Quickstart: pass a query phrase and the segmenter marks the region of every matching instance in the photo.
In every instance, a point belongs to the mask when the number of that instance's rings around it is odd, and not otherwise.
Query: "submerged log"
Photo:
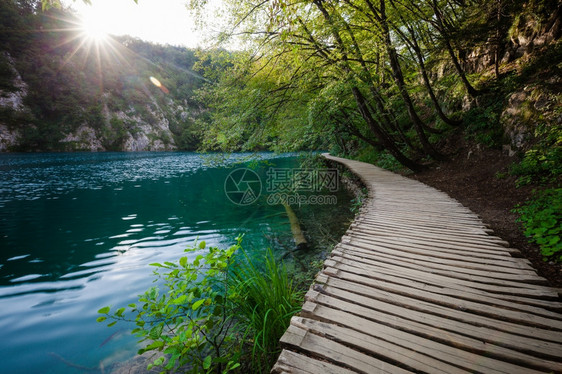
[[[304,235],[297,217],[290,205],[283,203],[289,220],[293,237],[295,243],[296,249],[300,250],[301,249],[305,249],[308,247],[308,243]]]

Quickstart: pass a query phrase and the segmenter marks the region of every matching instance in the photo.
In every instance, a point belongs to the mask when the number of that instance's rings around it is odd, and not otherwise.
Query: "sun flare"
[[[104,22],[102,18],[97,16],[95,13],[91,13],[91,14],[83,16],[81,20],[81,29],[84,36],[89,39],[96,42],[101,42],[105,41],[108,37],[108,33]]]

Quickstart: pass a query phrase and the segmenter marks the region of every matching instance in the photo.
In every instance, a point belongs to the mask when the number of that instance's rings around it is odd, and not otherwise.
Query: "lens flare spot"
[[[154,85],[160,89],[166,94],[170,93],[169,92],[169,90],[156,78],[152,76],[150,76],[149,79]]]
[[[152,76],[149,78],[152,83],[157,87],[159,88],[163,86],[162,85],[160,81],[156,78]]]

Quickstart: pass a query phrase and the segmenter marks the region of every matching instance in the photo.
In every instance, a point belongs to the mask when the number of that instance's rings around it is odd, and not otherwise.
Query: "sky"
[[[83,0],[62,0],[63,4],[72,8],[89,23],[102,31],[112,35],[130,35],[148,41],[164,44],[176,45],[193,48],[203,45],[205,33],[195,29],[195,23],[186,6],[188,0],[138,0],[138,5],[132,0],[92,0],[90,5],[84,4]]]

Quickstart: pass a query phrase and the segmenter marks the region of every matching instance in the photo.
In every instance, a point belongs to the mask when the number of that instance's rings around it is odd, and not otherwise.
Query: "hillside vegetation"
[[[106,43],[99,43],[80,34],[78,20],[68,12],[52,8],[45,12],[41,11],[41,5],[34,2],[7,0],[0,3],[0,150],[20,151],[127,150],[153,150],[196,149],[198,137],[193,128],[193,123],[202,110],[201,104],[194,98],[194,92],[205,80],[193,70],[198,59],[195,51],[177,47],[156,45],[128,37],[109,38]],[[156,78],[164,86],[160,89],[151,82],[150,77]]]
[[[534,186],[547,191],[519,209],[528,234],[542,246],[544,257],[559,259],[562,252],[560,236],[562,135],[562,4],[547,0],[419,0],[352,0],[268,1],[224,0],[225,29],[216,40],[239,47],[235,52],[217,49],[198,54],[196,67],[206,80],[192,80],[193,59],[175,61],[184,52],[161,49],[144,44],[142,52],[123,39],[121,44],[137,55],[113,52],[100,61],[84,58],[85,51],[73,49],[72,43],[64,43],[60,32],[1,33],[16,39],[4,43],[4,73],[14,65],[24,81],[2,78],[3,84],[14,82],[13,96],[24,82],[31,87],[23,100],[28,110],[10,111],[10,127],[18,126],[25,149],[50,149],[68,143],[85,122],[105,144],[98,149],[119,149],[136,135],[130,118],[166,118],[147,122],[166,123],[174,136],[150,135],[161,148],[192,147],[208,150],[285,150],[322,149],[394,169],[426,170],[471,148],[466,157],[481,149],[501,150],[516,159],[506,172],[518,186]],[[15,30],[50,30],[49,22],[62,22],[57,18],[23,10],[24,1],[9,0],[12,10],[26,15],[15,24],[3,26]],[[206,0],[189,0],[189,5],[197,17],[205,13]],[[147,76],[157,76],[169,90],[168,95],[147,83]],[[99,74],[100,63],[115,62]],[[55,139],[47,144],[40,143],[46,134]],[[171,60],[187,71],[165,65]],[[135,57],[144,55],[157,66]],[[193,115],[198,104],[201,115]],[[46,5],[56,0],[42,0]]]

